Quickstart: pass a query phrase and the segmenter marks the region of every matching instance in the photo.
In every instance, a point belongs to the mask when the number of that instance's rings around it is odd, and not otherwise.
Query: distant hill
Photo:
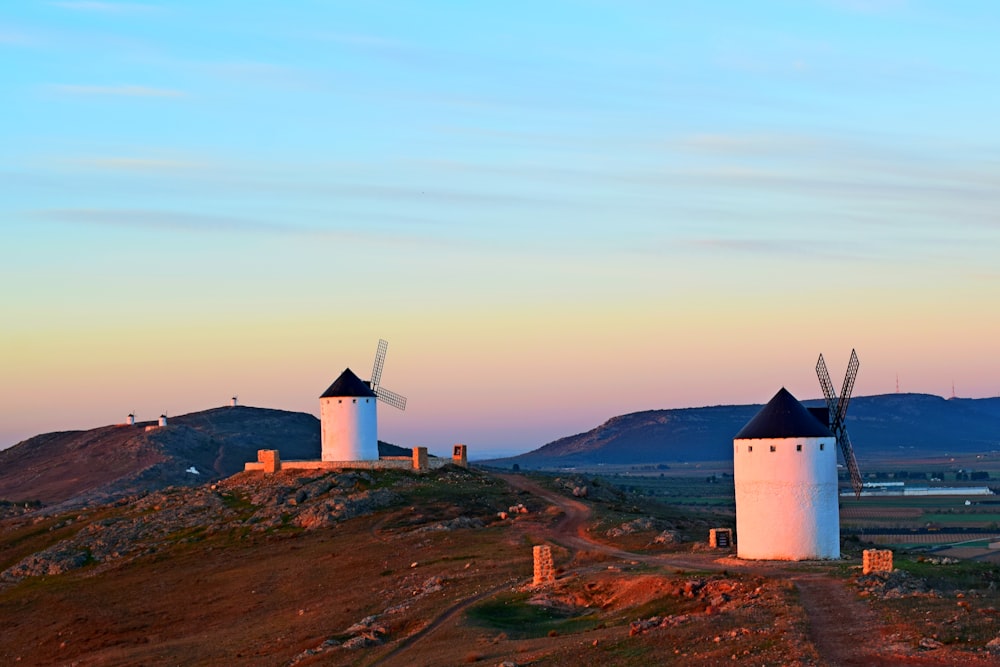
[[[731,457],[733,436],[757,413],[760,404],[645,411],[614,417],[591,431],[559,439],[525,454],[483,463],[540,467],[594,464],[624,464],[703,460],[725,460]],[[847,425],[859,457],[893,455],[908,456],[956,452],[979,452],[1000,449],[1000,398],[976,399],[948,399],[926,394],[887,394],[853,398],[848,412]],[[822,399],[803,401],[808,406],[823,406]]]
[[[35,501],[51,504],[70,500],[103,501],[119,496],[176,485],[191,485],[229,476],[244,469],[244,462],[256,460],[258,449],[278,449],[285,460],[321,458],[320,422],[313,414],[240,406],[218,408],[169,418],[167,428],[146,431],[155,421],[139,423],[134,426],[114,425],[83,431],[54,432],[35,436],[0,452],[0,500]],[[379,441],[380,455],[409,456],[412,450]]]
[[[318,458],[320,450],[320,422],[310,414],[240,406],[218,408],[169,418],[168,427],[148,431],[144,428],[157,422],[142,422],[134,426],[112,425],[89,430],[48,433],[30,438],[0,452],[0,500],[37,500],[50,504],[84,496],[92,500],[100,500],[126,493],[156,489],[171,485],[197,484],[241,471],[245,462],[255,460],[257,449],[280,449],[283,459]]]

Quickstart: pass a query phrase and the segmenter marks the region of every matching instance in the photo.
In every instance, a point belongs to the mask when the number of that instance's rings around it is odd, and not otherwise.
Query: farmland
[[[841,533],[844,538],[860,545],[874,544],[899,550],[932,551],[938,555],[1000,562],[1000,549],[988,549],[990,543],[1000,541],[1000,496],[964,495],[935,496],[887,496],[841,497]],[[658,505],[667,505],[711,519],[721,526],[735,526],[735,493],[731,462],[692,462],[680,464],[598,466],[559,471],[620,488]],[[974,454],[961,457],[927,457],[912,461],[895,458],[862,462],[866,481],[904,482],[907,486],[1000,487],[1000,457]],[[849,490],[847,480],[842,476],[841,489]],[[969,479],[975,472],[977,480]]]

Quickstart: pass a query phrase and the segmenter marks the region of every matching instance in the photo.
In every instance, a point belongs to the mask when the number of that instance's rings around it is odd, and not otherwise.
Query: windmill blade
[[[844,424],[845,422],[847,409],[849,404],[859,366],[858,358],[854,349],[852,349],[851,357],[849,363],[847,372],[845,376],[843,387],[834,421],[835,424]]]
[[[376,390],[377,397],[384,402],[400,410],[405,410],[406,403],[407,399],[404,397],[381,387]]]
[[[387,341],[383,339],[380,339],[378,345],[370,382],[370,386],[373,391],[377,392],[386,354],[387,346]]]
[[[859,498],[863,487],[863,481],[854,452],[853,447],[846,429],[842,427],[837,435],[837,440],[840,446],[851,480],[851,484],[855,494],[856,498]]]
[[[826,401],[830,416],[831,423],[837,411],[837,399],[833,385],[822,354],[820,354],[816,367],[817,375]]]

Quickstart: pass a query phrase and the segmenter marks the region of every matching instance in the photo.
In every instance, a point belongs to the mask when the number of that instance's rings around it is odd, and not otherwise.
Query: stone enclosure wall
[[[426,447],[414,447],[412,456],[384,457],[377,460],[339,461],[310,460],[304,461],[282,461],[278,450],[258,450],[258,460],[254,462],[245,462],[244,471],[262,471],[266,473],[272,473],[282,470],[326,470],[355,469],[375,470],[384,469],[409,469],[423,471],[439,468],[449,464],[468,468],[467,445],[454,445],[453,454],[451,459],[428,456]]]

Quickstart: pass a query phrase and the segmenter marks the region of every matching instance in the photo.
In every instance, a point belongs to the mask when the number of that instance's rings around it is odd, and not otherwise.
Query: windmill
[[[845,423],[846,413],[857,374],[859,363],[855,350],[853,348],[839,399],[836,394],[822,354],[820,354],[816,367],[816,371],[823,391],[829,413],[829,421],[830,427],[840,447],[851,478],[851,484],[856,496],[859,497],[864,484],[861,475]]]
[[[385,359],[388,342],[380,338],[378,345],[370,382],[369,381],[370,388],[376,395],[379,400],[402,411],[405,410],[406,402],[406,398],[380,386],[379,383]]]

